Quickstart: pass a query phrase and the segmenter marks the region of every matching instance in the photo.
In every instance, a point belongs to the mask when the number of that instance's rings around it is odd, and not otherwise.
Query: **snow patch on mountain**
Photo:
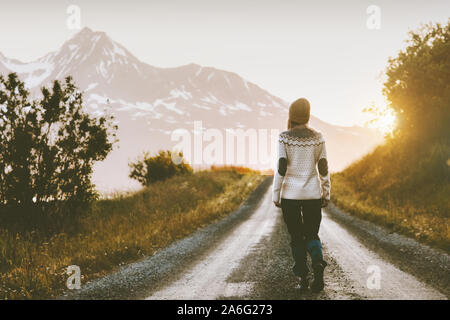
[[[243,110],[249,112],[253,111],[252,110],[249,106],[241,102],[236,101],[235,104],[235,108],[237,108],[237,110]]]
[[[100,83],[97,82],[89,84],[87,88],[85,90],[86,92],[91,90],[97,87],[99,84]]]
[[[105,96],[101,96],[97,94],[94,93],[89,95],[88,102],[93,100],[94,101],[98,102],[96,103],[107,104],[108,102],[112,102]]]
[[[209,107],[205,105],[194,103],[192,105],[198,108],[206,110],[211,110],[211,107]]]
[[[217,104],[217,100],[210,97],[211,96],[207,96],[200,99],[200,100],[207,103],[213,104]]]
[[[248,83],[245,79],[242,79],[242,80],[244,84],[248,91],[249,90],[250,90]]]
[[[177,88],[178,89],[173,89],[170,91],[170,95],[174,98],[176,99],[180,97],[184,99],[185,100],[190,100],[188,99],[192,98],[192,94],[184,89],[184,87],[183,85],[181,89]]]
[[[112,40],[114,50],[114,54],[115,53],[122,56],[126,56],[126,55],[125,51],[121,48],[113,41]]]
[[[166,102],[162,99],[157,99],[153,104],[154,106],[158,106],[161,105],[167,109],[168,110],[173,111],[181,115],[185,114],[184,113],[184,111],[177,108],[175,102]]]
[[[231,83],[229,79],[225,73],[224,76],[224,77],[229,87],[231,87]]]
[[[197,78],[199,76],[203,69],[204,68],[200,66],[196,72],[195,75]]]
[[[20,75],[25,74],[26,75],[23,80],[27,88],[32,88],[39,85],[46,78],[51,74],[54,68],[52,64],[44,62],[37,62],[25,63],[15,62],[6,59],[1,62],[4,66],[12,72],[15,72]]]

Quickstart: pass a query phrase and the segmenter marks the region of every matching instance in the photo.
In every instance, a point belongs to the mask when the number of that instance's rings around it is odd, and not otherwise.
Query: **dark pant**
[[[307,200],[301,200],[281,199],[281,204],[283,217],[288,229],[291,239],[290,244],[294,261],[293,271],[296,276],[304,276],[308,273],[307,260],[307,251],[310,255],[313,266],[323,261],[322,249],[320,239],[318,235],[321,219],[321,199]]]

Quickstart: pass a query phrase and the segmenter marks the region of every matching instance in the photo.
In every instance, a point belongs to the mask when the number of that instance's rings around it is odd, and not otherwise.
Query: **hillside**
[[[411,147],[389,142],[350,166],[346,170],[332,175],[332,183],[333,187],[332,200],[335,204],[351,213],[388,227],[397,232],[403,233],[417,239],[450,252],[450,232],[449,228],[450,208],[450,178],[448,162],[450,147],[448,143],[438,142],[411,155]]]

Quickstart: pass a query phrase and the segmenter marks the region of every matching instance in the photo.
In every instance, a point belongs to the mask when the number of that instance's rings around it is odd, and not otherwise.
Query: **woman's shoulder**
[[[301,127],[295,127],[285,131],[281,132],[279,136],[280,141],[284,142],[288,141],[315,142],[315,143],[324,142],[323,136],[321,132],[315,129],[308,126],[303,126]]]

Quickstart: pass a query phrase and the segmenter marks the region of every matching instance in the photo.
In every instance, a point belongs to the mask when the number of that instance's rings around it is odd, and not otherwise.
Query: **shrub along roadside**
[[[252,172],[243,175],[233,170],[215,170],[195,173],[191,175],[176,176],[161,182],[156,182],[143,190],[134,194],[120,196],[114,199],[97,201],[93,204],[92,208],[79,217],[76,226],[78,232],[72,233],[61,232],[50,236],[40,231],[13,234],[4,229],[0,229],[0,299],[25,299],[54,297],[64,290],[67,277],[65,272],[68,265],[78,265],[81,269],[83,283],[106,274],[119,266],[153,254],[157,250],[168,245],[172,242],[188,235],[197,229],[218,219],[235,210],[265,177]]]
[[[147,186],[157,181],[163,181],[166,179],[176,175],[191,174],[193,171],[192,167],[183,159],[183,154],[179,152],[174,153],[169,150],[160,150],[156,155],[152,156],[148,152],[144,152],[136,161],[129,164],[131,170],[129,177],[136,180],[144,186]]]

